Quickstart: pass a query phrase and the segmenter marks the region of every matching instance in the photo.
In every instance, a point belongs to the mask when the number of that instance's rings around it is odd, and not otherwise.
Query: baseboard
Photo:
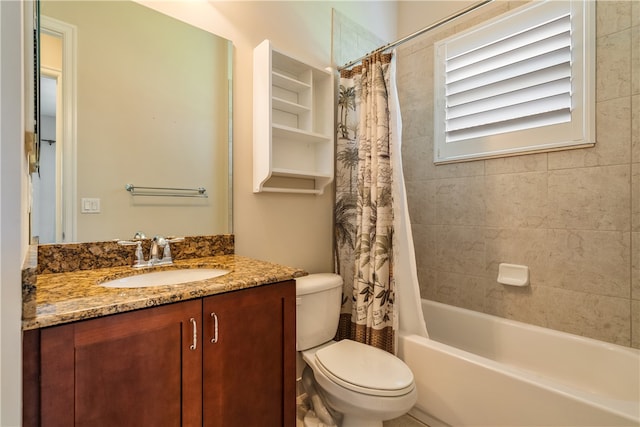
[[[430,427],[451,427],[450,425],[438,419],[433,417],[427,413],[415,407],[407,413],[411,416]]]

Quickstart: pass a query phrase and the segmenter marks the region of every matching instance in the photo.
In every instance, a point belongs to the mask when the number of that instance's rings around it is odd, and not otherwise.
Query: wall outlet
[[[81,201],[81,213],[100,213],[100,199],[98,198],[82,198]]]

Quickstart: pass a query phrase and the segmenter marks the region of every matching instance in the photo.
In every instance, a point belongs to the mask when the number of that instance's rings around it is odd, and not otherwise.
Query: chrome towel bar
[[[207,198],[206,189],[202,187],[194,188],[180,188],[158,187],[149,187],[135,186],[132,184],[126,184],[125,187],[126,191],[130,192],[132,196],[155,196],[178,197],[194,197]]]

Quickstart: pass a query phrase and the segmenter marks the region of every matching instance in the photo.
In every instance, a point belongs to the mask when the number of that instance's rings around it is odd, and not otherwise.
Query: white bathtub
[[[434,427],[443,426],[640,426],[640,351],[583,337],[551,330],[426,300],[421,300],[430,340],[416,335],[399,334],[399,355],[413,371],[418,389],[418,402],[412,411],[413,415]]]

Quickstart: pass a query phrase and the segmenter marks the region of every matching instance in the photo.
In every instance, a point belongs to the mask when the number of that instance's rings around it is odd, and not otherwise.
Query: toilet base
[[[353,415],[343,414],[343,418],[342,422],[341,427],[383,427],[383,420],[373,420],[369,418],[363,418]]]
[[[320,349],[336,344],[332,342],[302,352],[303,360],[308,364],[307,368],[309,379],[316,390],[318,395],[322,396],[326,407],[342,415],[342,422],[337,424],[343,427],[383,427],[383,421],[399,417],[411,410],[417,399],[417,391],[414,383],[405,394],[386,396],[382,391],[379,395],[358,392],[342,386],[325,375],[316,362],[316,354]]]

